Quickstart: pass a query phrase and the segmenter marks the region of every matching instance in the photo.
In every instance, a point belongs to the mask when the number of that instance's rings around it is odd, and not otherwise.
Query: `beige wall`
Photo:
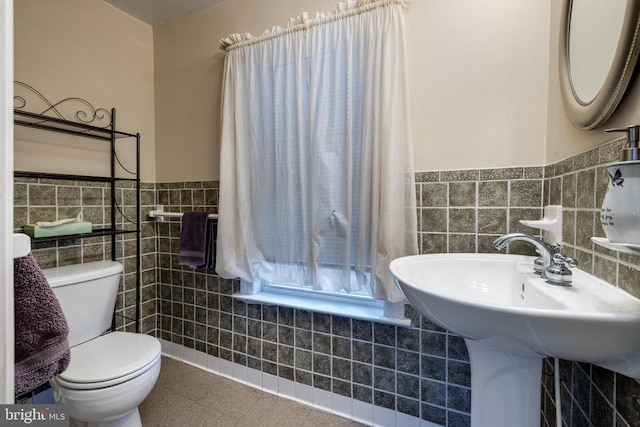
[[[524,0],[459,0],[455,1],[413,1],[407,16],[410,85],[411,89],[416,170],[435,170],[540,165],[544,162],[545,145],[549,31],[549,2]]]
[[[304,11],[329,11],[336,5],[336,0],[229,0],[194,14],[154,27],[156,88],[157,182],[212,180],[219,180],[220,122],[220,93],[225,52],[219,50],[219,39],[231,33],[244,32],[259,34],[275,25],[286,25],[288,18]]]
[[[549,1],[483,0],[433,1],[413,1],[406,15],[408,56],[415,149],[415,170],[476,168],[542,164],[545,159],[545,150],[549,33]],[[229,0],[197,13],[154,28],[156,87],[157,178],[160,182],[219,179],[219,99],[224,54],[218,50],[218,39],[234,32],[248,32],[258,34],[274,25],[286,25],[288,18],[304,11],[331,11],[337,0]]]
[[[127,15],[101,0],[19,0],[14,3],[15,46],[14,51],[14,79],[32,85],[53,103],[68,97],[83,97],[96,107],[117,108],[117,128],[127,132],[142,134],[142,157],[141,172],[143,181],[155,181],[155,158],[153,36],[152,27]],[[52,136],[16,127],[15,169],[63,173],[94,174],[108,173],[104,166],[107,157],[102,145],[92,140],[79,140],[72,137]],[[128,166],[135,168],[133,144],[126,144],[119,148],[123,162]]]
[[[162,182],[219,179],[219,104],[224,53],[218,49],[218,39],[235,31],[258,34],[274,25],[286,25],[288,18],[304,11],[330,11],[337,0],[230,0],[155,28],[133,19],[101,0],[21,0],[15,4],[15,79],[34,85],[52,101],[75,95],[90,100],[94,105],[118,108],[118,128],[142,133],[142,180]],[[559,90],[558,69],[558,37],[561,2],[518,0],[414,0],[406,14],[408,59],[415,149],[415,170],[432,170],[520,166],[547,164],[572,156],[613,138],[600,130],[584,131],[574,129],[564,114]],[[16,169],[44,169],[54,172],[88,173],[97,170],[105,154],[95,147],[79,149],[69,137],[58,143],[66,149],[29,141],[42,139],[20,129],[16,135]],[[605,127],[638,123],[640,84],[632,83],[630,91]]]

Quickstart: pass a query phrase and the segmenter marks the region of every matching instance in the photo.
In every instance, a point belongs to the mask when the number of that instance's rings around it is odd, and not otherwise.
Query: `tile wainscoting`
[[[624,254],[602,248],[591,241],[592,236],[605,237],[600,221],[600,209],[610,177],[604,166],[615,161],[627,140],[619,139],[612,142],[557,163],[545,167],[545,177],[544,204],[561,204],[563,208],[563,227],[564,253],[577,259],[580,268],[625,290],[636,297],[640,297],[640,256]],[[562,408],[563,420],[567,426],[599,426],[635,427],[640,426],[640,384],[635,380],[594,365],[565,361],[560,362]],[[543,379],[543,404],[544,426],[555,426],[555,412],[553,380],[553,364],[551,360],[546,360]]]
[[[145,184],[143,188],[143,294],[143,330],[162,339],[167,353],[210,370],[209,360],[217,360],[219,373],[250,383],[249,376],[270,386],[272,392],[291,394],[295,390],[336,403],[335,412],[358,414],[357,408],[373,408],[372,422],[392,419],[453,427],[470,426],[470,365],[464,341],[424,319],[409,306],[405,307],[412,326],[404,328],[287,308],[249,304],[230,298],[239,288],[239,282],[221,279],[211,270],[194,270],[177,265],[180,221],[153,222],[145,214],[159,203],[169,211],[203,210],[216,213],[218,202],[217,181]],[[591,243],[590,236],[604,236],[599,220],[599,209],[609,177],[603,165],[615,161],[623,141],[618,140],[549,166],[416,173],[419,245],[421,253],[456,252],[493,252],[492,241],[498,236],[512,232],[536,233],[518,223],[520,219],[539,219],[545,204],[563,204],[565,253],[578,259],[581,268],[640,297],[640,259],[599,248]],[[592,365],[561,361],[563,423],[568,426],[640,426],[640,385],[634,380]],[[15,180],[15,227],[38,220],[65,217],[81,208],[86,215],[104,216],[106,189],[73,182]],[[84,240],[58,246],[54,244],[33,247],[35,256],[44,267],[108,258],[109,242]],[[544,362],[542,426],[555,426],[552,359]],[[118,254],[130,276],[134,252],[130,241],[119,239]],[[121,314],[131,309],[131,282],[125,278],[117,307]],[[515,241],[507,250],[511,253],[535,254],[527,244]],[[117,196],[127,206],[127,188]],[[130,328],[130,323],[121,322],[119,328]]]
[[[353,405],[369,405],[384,410],[441,425],[460,426],[469,425],[470,397],[470,371],[468,357],[463,340],[422,319],[413,309],[407,307],[409,317],[413,319],[411,327],[403,328],[283,307],[250,304],[230,298],[232,294],[239,291],[239,282],[220,278],[212,271],[183,268],[177,264],[180,224],[178,220],[158,223],[158,337],[186,349],[208,355],[283,382],[341,398],[340,402],[360,402]],[[214,212],[217,205],[217,182],[159,184],[158,199],[168,211],[203,210]]]
[[[108,183],[53,179],[15,178],[14,183],[14,232],[21,232],[24,224],[75,217],[80,211],[84,220],[92,222],[94,227],[101,228],[109,226],[111,189]],[[107,260],[111,258],[111,238],[107,236],[32,243],[32,252],[41,268],[48,268],[94,261]],[[155,335],[157,322],[156,297],[156,239],[155,222],[146,220],[144,215],[141,230],[141,331]],[[124,270],[116,304],[116,327],[121,330],[134,331],[135,308],[136,262],[135,234],[116,235],[116,260],[123,264]],[[136,192],[132,182],[118,182],[116,186],[116,200],[124,215],[130,218],[135,218]],[[156,205],[155,184],[143,183],[141,187],[141,200],[143,213]],[[135,230],[135,226],[126,222],[121,214],[117,212],[116,217],[118,228]]]

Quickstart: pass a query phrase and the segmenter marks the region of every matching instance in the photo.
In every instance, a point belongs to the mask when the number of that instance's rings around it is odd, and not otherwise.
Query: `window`
[[[370,295],[362,294],[358,295],[354,293],[347,295],[342,292],[337,293],[318,291],[309,288],[305,289],[283,285],[274,285],[261,280],[254,282],[241,281],[241,292],[232,297],[251,303],[283,306],[303,310],[347,317],[406,327],[410,326],[410,320],[404,317],[404,302],[393,303],[373,299]]]

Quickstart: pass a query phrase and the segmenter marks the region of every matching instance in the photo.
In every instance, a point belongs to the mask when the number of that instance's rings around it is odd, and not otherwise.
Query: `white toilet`
[[[148,335],[123,332],[113,332],[101,335],[110,327],[123,265],[112,261],[100,261],[43,270],[60,304],[69,324],[69,341],[71,348],[71,360],[68,369],[50,381],[57,402],[66,404],[74,425],[92,427],[141,427],[141,423],[138,406],[148,395],[155,384],[159,374],[161,361],[161,346],[158,340]]]

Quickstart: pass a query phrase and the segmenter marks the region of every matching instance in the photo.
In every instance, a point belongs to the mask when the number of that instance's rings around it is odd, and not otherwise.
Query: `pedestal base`
[[[471,416],[471,427],[540,427],[542,357],[520,355],[486,347],[477,341],[465,339],[469,352],[471,364],[471,385],[472,389]]]

